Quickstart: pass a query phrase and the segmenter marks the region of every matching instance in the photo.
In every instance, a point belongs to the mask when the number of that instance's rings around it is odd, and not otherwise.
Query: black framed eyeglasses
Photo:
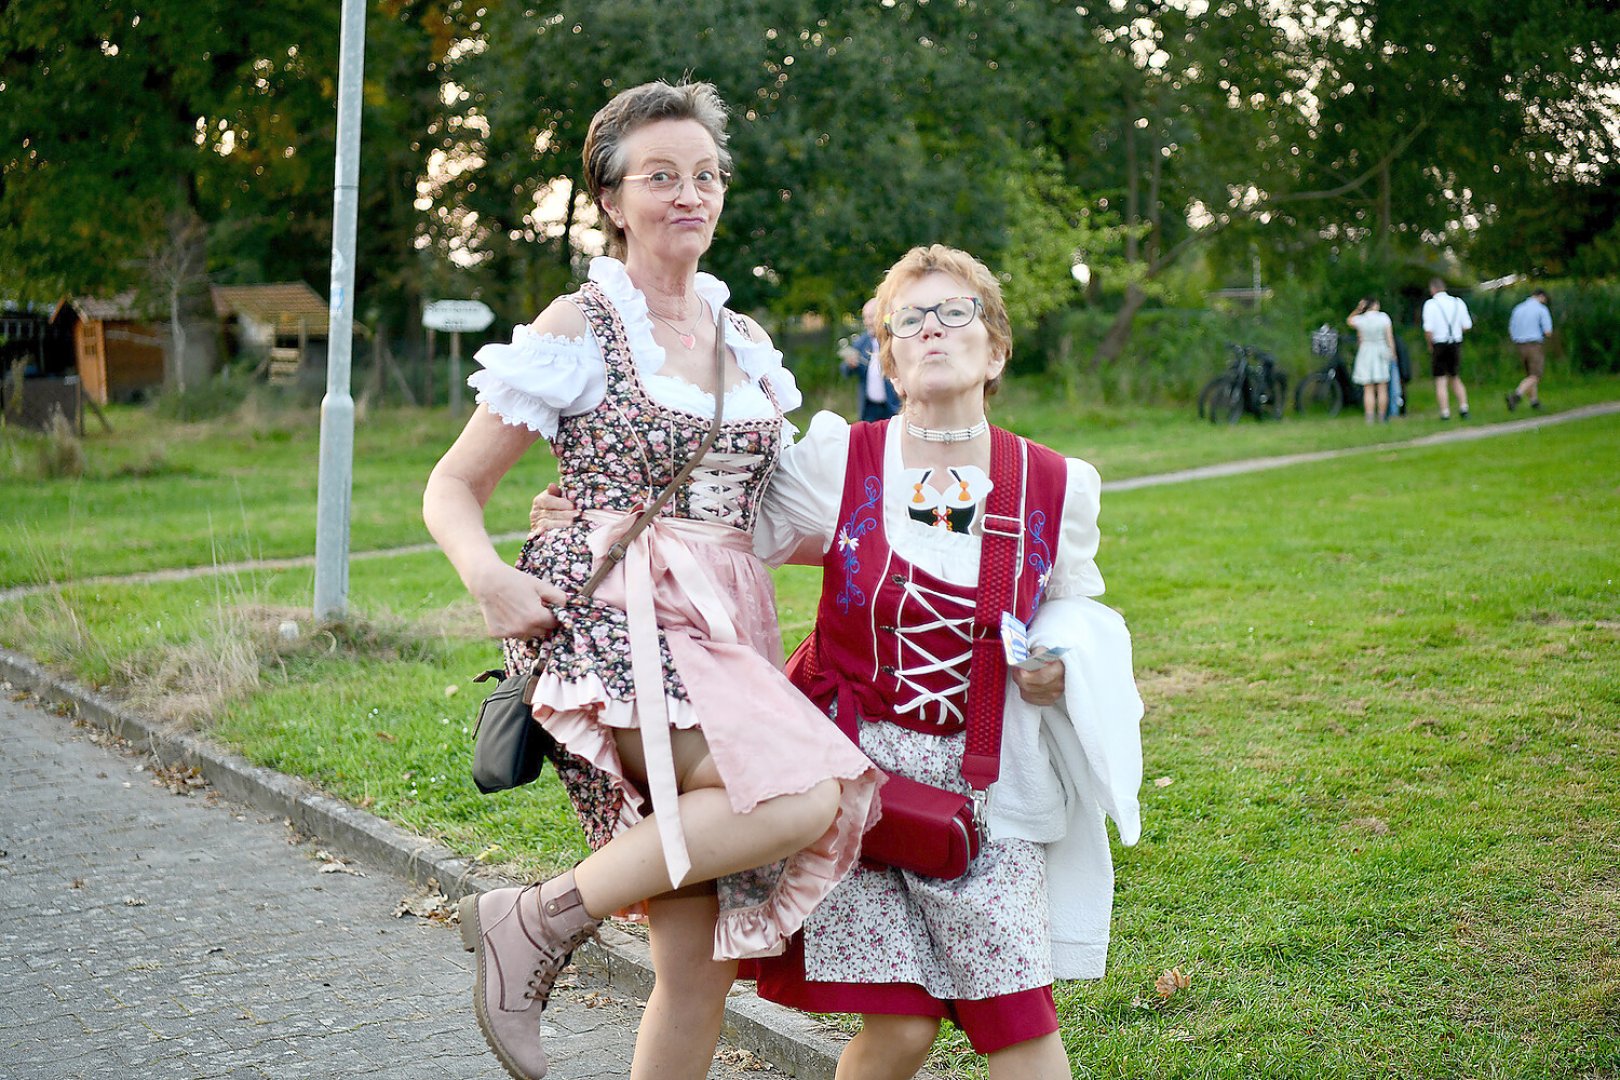
[[[621,178],[621,183],[625,181],[639,181],[645,184],[650,193],[665,200],[673,200],[684,185],[688,177],[672,169],[659,169],[648,173],[627,175]],[[713,196],[725,191],[731,179],[730,173],[716,168],[704,168],[696,171],[689,178],[698,193],[704,196]]]
[[[908,306],[897,308],[885,317],[884,324],[895,337],[906,338],[914,336],[920,332],[928,314],[933,313],[941,326],[951,328],[966,326],[982,313],[982,303],[978,297],[963,296],[948,298],[930,306]]]

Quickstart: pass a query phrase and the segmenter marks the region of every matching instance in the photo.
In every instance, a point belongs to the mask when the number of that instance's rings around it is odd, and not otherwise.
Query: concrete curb
[[[169,731],[106,696],[53,675],[33,660],[0,648],[0,678],[122,738],[167,764],[180,763],[198,768],[211,786],[230,799],[286,818],[300,831],[327,841],[367,863],[421,885],[434,878],[449,899],[515,884],[434,843],[324,794],[309,783],[255,765],[190,733]],[[811,1017],[760,999],[749,989],[734,987],[726,1006],[724,1036],[789,1075],[814,1080],[832,1080],[843,1041],[828,1034]],[[643,999],[652,991],[653,971],[646,942],[606,925],[599,942],[586,944],[574,957],[582,971],[616,989]]]

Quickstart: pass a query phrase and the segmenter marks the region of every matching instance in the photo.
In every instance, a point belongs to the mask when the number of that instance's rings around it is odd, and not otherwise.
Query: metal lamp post
[[[351,393],[353,292],[365,23],[365,0],[342,0],[332,261],[329,318],[327,389],[321,405],[314,610],[317,622],[333,621],[346,616],[353,451],[354,403]]]

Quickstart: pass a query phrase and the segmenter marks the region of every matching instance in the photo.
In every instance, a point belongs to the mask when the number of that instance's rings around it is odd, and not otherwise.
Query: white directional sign
[[[484,330],[494,321],[495,315],[491,308],[483,302],[475,300],[439,300],[427,303],[424,307],[422,323],[425,328],[436,331],[459,332],[476,332]]]

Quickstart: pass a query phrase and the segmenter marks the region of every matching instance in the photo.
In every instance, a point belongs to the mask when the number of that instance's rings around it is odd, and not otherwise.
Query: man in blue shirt
[[[862,311],[864,330],[840,350],[844,373],[856,377],[859,382],[859,419],[866,421],[887,419],[897,414],[900,406],[899,396],[892,384],[884,375],[878,354],[876,334],[881,321],[877,300],[873,298],[867,302]]]
[[[1509,411],[1514,411],[1522,399],[1528,398],[1532,408],[1540,409],[1539,385],[1544,369],[1545,351],[1544,340],[1553,329],[1548,306],[1549,298],[1545,290],[1537,289],[1527,298],[1512,309],[1509,322],[1510,337],[1516,345],[1525,371],[1525,376],[1515,389],[1506,395],[1506,403]]]

